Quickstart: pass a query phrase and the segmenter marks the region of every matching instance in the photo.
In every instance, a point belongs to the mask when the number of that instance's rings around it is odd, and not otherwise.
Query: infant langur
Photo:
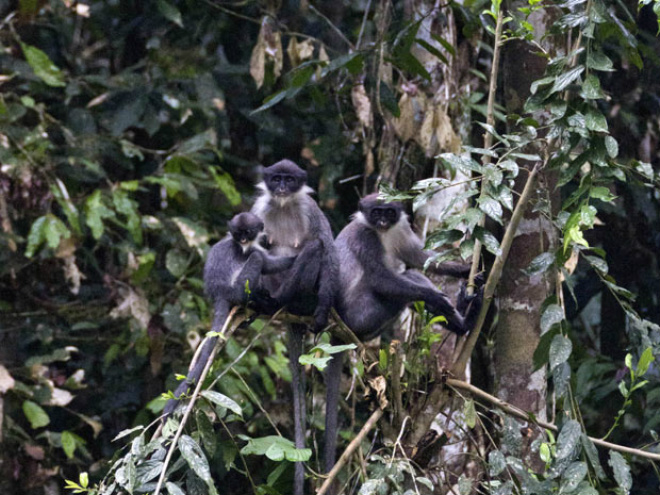
[[[278,309],[277,301],[273,299],[262,286],[262,275],[276,273],[290,268],[297,256],[278,257],[269,255],[260,243],[263,236],[264,224],[260,218],[251,213],[241,213],[232,218],[229,224],[229,234],[222,240],[213,246],[208,255],[204,270],[205,289],[214,306],[214,315],[211,331],[217,332],[221,330],[232,307],[238,305],[248,305],[261,313],[271,313]],[[218,338],[214,336],[204,339],[198,358],[191,364],[186,379],[175,391],[175,399],[169,400],[164,410],[166,417],[177,407],[179,397],[198,381]]]

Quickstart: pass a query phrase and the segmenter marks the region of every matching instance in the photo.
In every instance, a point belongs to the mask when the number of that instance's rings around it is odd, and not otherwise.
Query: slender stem
[[[162,470],[155,490],[153,495],[159,495],[161,489],[165,478],[168,466],[177,447],[178,441],[182,434],[186,423],[194,407],[194,405],[199,395],[205,379],[210,369],[218,350],[224,345],[226,338],[232,334],[245,317],[240,318],[238,324],[234,325],[232,330],[226,333],[227,329],[232,321],[239,307],[235,305],[230,312],[220,332],[221,336],[217,341],[208,359],[197,383],[194,391],[170,446],[167,455],[163,464]]]
[[[493,57],[491,68],[489,92],[487,106],[487,115],[486,122],[489,126],[494,127],[495,120],[494,115],[494,111],[499,65],[501,40],[503,25],[503,10],[499,8],[496,24]],[[474,292],[474,279],[479,270],[479,264],[481,256],[481,242],[475,238],[472,262],[468,280],[468,285],[467,290],[470,295]],[[487,131],[484,134],[484,148],[489,150],[492,145],[493,135]],[[486,182],[485,178],[482,177],[480,197],[484,197]],[[487,154],[482,157],[484,165],[490,163],[491,157]],[[482,217],[479,221],[479,226],[483,227],[485,223],[485,215],[482,213]]]
[[[383,414],[383,410],[379,408],[372,413],[372,414],[355,438],[353,439],[329,473],[326,479],[319,490],[318,490],[316,495],[324,495],[328,490],[332,484],[335,478],[340,471],[360,445],[364,438],[370,430],[374,428]]]
[[[474,328],[468,337],[459,357],[452,367],[452,374],[457,377],[463,377],[465,372],[465,368],[475,346],[484,323],[497,286],[501,277],[503,268],[506,261],[519,224],[523,217],[526,210],[527,204],[531,196],[536,176],[540,168],[540,163],[537,163],[529,175],[520,198],[514,210],[509,224],[502,239],[500,255],[496,257],[484,288],[484,298],[481,310]]]
[[[500,399],[489,394],[471,384],[460,380],[448,378],[445,383],[451,387],[467,390],[473,395],[483,399],[510,414],[524,420],[533,422],[539,426],[556,432],[560,430],[553,424],[539,420],[531,413],[523,410],[505,402]],[[617,451],[653,460],[660,461],[660,454],[653,453],[642,450],[611,443],[598,438],[588,437],[595,445]]]

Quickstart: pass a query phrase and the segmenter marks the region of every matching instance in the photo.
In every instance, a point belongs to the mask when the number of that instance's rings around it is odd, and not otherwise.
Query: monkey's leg
[[[319,258],[322,253],[322,246],[320,241],[317,240],[307,243],[296,259],[282,284],[277,290],[274,297],[285,305],[295,297],[297,293],[304,292],[313,291],[316,280],[318,278]]]
[[[290,365],[292,376],[293,406],[294,414],[294,428],[295,444],[296,448],[305,448],[306,417],[305,396],[305,377],[298,358],[302,355],[303,341],[305,330],[305,326],[292,324],[288,330],[288,345]],[[293,495],[304,495],[304,464],[300,462],[295,463],[294,480],[294,488]]]
[[[167,403],[164,409],[164,419],[166,419],[176,408],[179,403],[179,397],[183,394],[187,393],[189,389],[193,387],[199,379],[217,341],[218,337],[214,336],[212,337],[206,337],[201,344],[201,349],[196,359],[190,365],[186,378],[177,388],[174,393],[175,399],[170,399]],[[223,299],[219,299],[216,303],[214,309],[214,319],[212,325],[212,331],[217,332],[221,330],[229,313],[231,305],[229,302]]]

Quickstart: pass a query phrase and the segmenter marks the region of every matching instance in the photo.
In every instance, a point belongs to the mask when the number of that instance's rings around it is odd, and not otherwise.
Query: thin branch
[[[326,479],[319,490],[318,490],[316,495],[324,495],[329,489],[335,478],[340,471],[360,445],[364,438],[370,430],[374,428],[383,414],[383,409],[377,408],[372,414],[358,434],[351,442],[328,474]]]
[[[523,217],[526,210],[527,204],[531,196],[536,176],[540,168],[540,161],[534,167],[528,177],[520,198],[514,210],[509,224],[502,239],[500,255],[496,257],[484,288],[484,297],[482,307],[474,328],[468,337],[459,357],[452,367],[452,374],[457,377],[463,377],[465,372],[465,368],[475,346],[484,323],[497,286],[501,277],[503,268],[506,261],[519,224]]]
[[[324,19],[328,24],[343,41],[348,45],[351,50],[355,49],[352,43],[350,42],[339,28],[333,24],[331,20],[312,5],[309,3],[309,9],[317,15]]]
[[[170,446],[167,455],[163,464],[162,471],[153,495],[159,495],[161,489],[166,475],[167,469],[182,433],[186,423],[194,407],[194,405],[199,395],[205,379],[211,367],[218,350],[223,346],[226,340],[236,329],[245,318],[244,316],[239,317],[237,322],[230,331],[226,331],[240,307],[234,306],[229,314],[220,332],[221,336],[217,341],[210,355],[200,376],[194,391]]]
[[[497,80],[499,67],[500,49],[503,24],[503,12],[501,6],[497,17],[495,34],[493,58],[491,68],[489,92],[488,97],[486,123],[493,128],[495,121],[494,114],[495,100],[497,88]],[[470,295],[474,292],[474,280],[479,270],[479,265],[481,257],[481,242],[475,238],[473,253],[472,263],[468,279],[468,285],[467,290]],[[491,149],[493,137],[491,133],[486,130],[484,133],[484,149]],[[480,198],[484,196],[487,181],[482,177]],[[487,154],[482,157],[484,165],[490,163],[491,157]],[[485,215],[483,215],[479,221],[479,226],[483,227],[485,223]]]
[[[557,425],[536,419],[531,413],[523,410],[505,402],[498,398],[491,395],[469,383],[460,380],[448,378],[445,383],[451,387],[458,388],[469,391],[471,394],[487,401],[506,412],[521,419],[532,422],[543,428],[557,432],[559,430]],[[660,454],[653,453],[642,450],[611,443],[598,438],[588,437],[594,444],[605,448],[653,460],[660,461]]]

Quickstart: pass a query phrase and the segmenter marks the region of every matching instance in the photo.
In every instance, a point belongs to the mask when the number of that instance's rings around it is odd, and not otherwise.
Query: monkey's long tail
[[[336,451],[338,431],[338,408],[342,367],[345,351],[333,356],[326,370],[325,380],[326,384],[326,414],[324,442],[324,467],[325,473],[329,473],[334,466]],[[327,493],[330,495],[335,493],[336,486],[332,486]],[[333,341],[332,345],[336,345],[339,343]]]
[[[164,409],[164,421],[174,411],[180,402],[179,398],[195,385],[199,379],[218,339],[217,335],[216,336],[206,337],[195,354],[190,364],[186,379],[178,386],[174,393],[175,398],[168,401]],[[231,305],[226,300],[218,300],[215,305],[214,317],[211,331],[216,332],[221,331],[231,309]]]

